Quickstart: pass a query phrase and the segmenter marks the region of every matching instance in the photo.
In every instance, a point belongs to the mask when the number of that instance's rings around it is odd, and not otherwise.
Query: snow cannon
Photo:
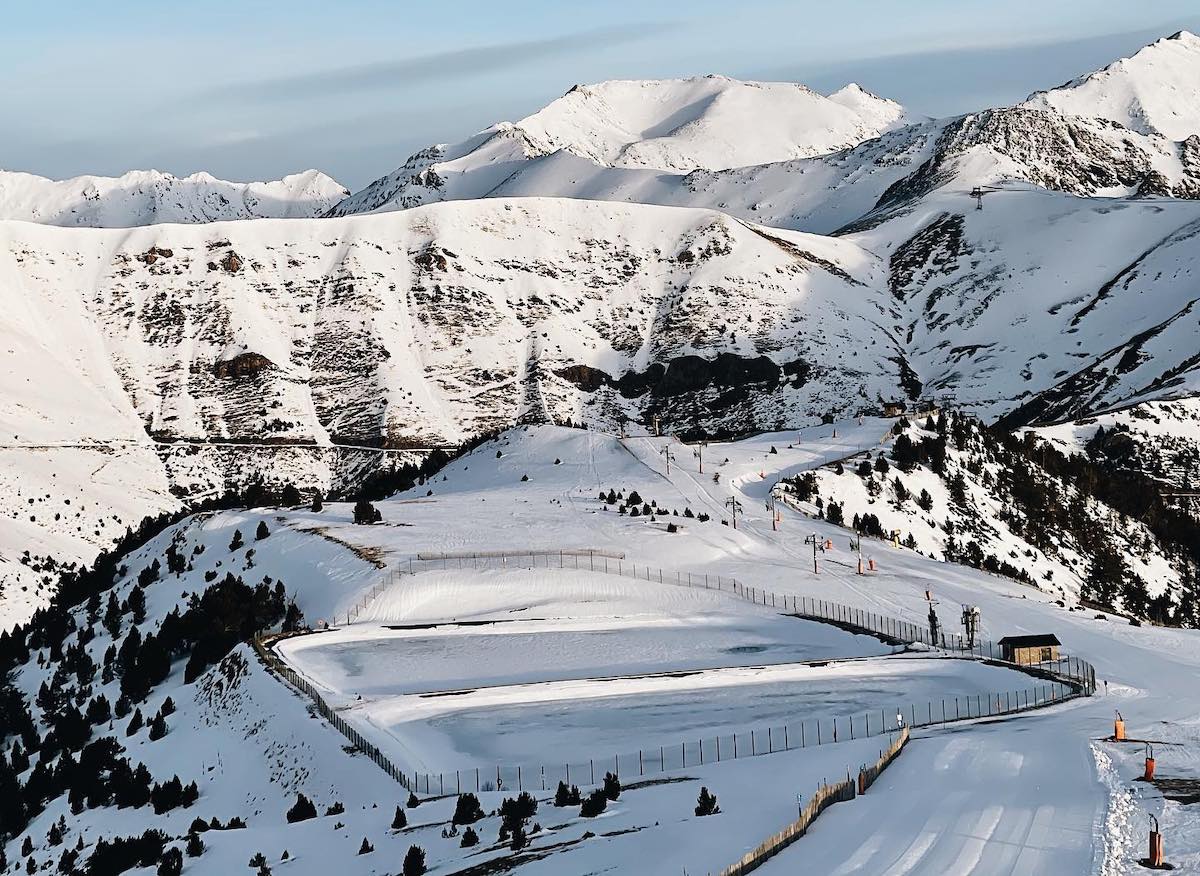
[[[1155,773],[1156,760],[1155,760],[1152,746],[1146,742],[1146,753],[1143,780],[1148,781],[1152,781]]]
[[[868,560],[868,569],[873,572],[878,570],[877,569],[876,561],[872,558]]]
[[[824,545],[824,550],[828,551],[832,550],[833,546],[832,539],[826,538]]]
[[[1125,723],[1121,713],[1117,710],[1114,725],[1114,732],[1113,737],[1114,741],[1125,741],[1126,737],[1125,732]]]
[[[1161,833],[1159,831],[1159,824],[1157,819],[1152,813],[1150,816],[1152,826],[1149,837],[1149,853],[1146,863],[1150,868],[1167,869],[1164,860],[1163,841]]]

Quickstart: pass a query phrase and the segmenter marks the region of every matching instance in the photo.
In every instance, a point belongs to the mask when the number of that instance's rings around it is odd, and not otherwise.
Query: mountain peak
[[[1162,136],[1178,141],[1200,132],[1200,38],[1188,31],[1179,31],[1171,36],[1157,40],[1127,58],[1122,58],[1097,71],[1091,72],[1051,90],[1035,93],[1025,102],[1028,107],[1058,111],[1068,115],[1110,120],[1141,134]]]
[[[829,153],[864,141],[895,125],[904,114],[900,105],[870,96],[858,89],[826,97],[798,83],[743,81],[717,74],[677,79],[643,80],[612,80],[575,87],[540,110],[514,124],[525,133],[531,146],[542,155],[564,150],[602,165],[687,172],[698,169],[717,170]]]
[[[14,219],[52,225],[96,227],[131,227],[166,222],[187,224],[235,219],[312,217],[320,215],[348,194],[344,187],[322,172],[310,169],[272,181],[230,182],[202,170],[182,177],[152,169],[128,171],[118,177],[86,175],[60,181],[31,174],[0,171],[0,219]]]

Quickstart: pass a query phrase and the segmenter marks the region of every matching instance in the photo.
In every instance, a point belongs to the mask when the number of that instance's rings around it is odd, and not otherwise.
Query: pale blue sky
[[[578,82],[720,73],[743,78],[788,79],[828,91],[851,79],[927,115],[946,115],[1019,100],[1032,90],[1053,85],[1182,28],[1200,30],[1200,10],[1193,0],[845,0],[835,3],[734,0],[563,2],[384,2],[380,0],[209,0],[205,2],[47,0],[6,5],[0,47],[0,116],[7,122],[0,143],[0,167],[57,177],[151,167],[179,174],[202,169],[232,179],[264,178],[317,166],[354,189],[400,164],[412,151],[430,143],[455,141],[495,121],[526,115]]]

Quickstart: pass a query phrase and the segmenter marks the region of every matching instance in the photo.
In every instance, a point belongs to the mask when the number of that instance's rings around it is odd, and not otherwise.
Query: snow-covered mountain
[[[449,444],[516,421],[644,419],[657,411],[677,424],[741,431],[746,423],[784,424],[848,406],[865,407],[899,382],[898,350],[890,340],[859,347],[862,326],[877,323],[887,306],[884,264],[849,242],[751,227],[716,212],[564,200],[456,202],[374,217],[148,226],[130,230],[62,229],[15,222],[0,223],[0,296],[8,316],[0,326],[0,423],[5,437],[4,510],[9,521],[0,543],[6,598],[36,607],[43,556],[64,562],[87,559],[145,514],[168,510],[258,480],[323,490],[352,487],[367,473],[414,457],[332,447],[336,444],[399,449]],[[27,549],[36,561],[18,562]]]
[[[227,182],[202,171],[182,178],[152,170],[129,172],[119,177],[84,176],[58,181],[26,173],[0,171],[0,219],[13,219],[53,225],[120,228],[162,223],[196,223],[259,218],[305,218],[320,215],[349,194],[345,188],[325,174],[311,170],[267,182]]]
[[[732,397],[703,415],[676,409],[675,417],[719,420],[735,408],[765,422],[785,421],[857,396],[865,374],[879,392],[896,384],[890,341],[862,351],[847,343],[887,305],[884,263],[850,242],[752,227],[717,212],[558,199],[494,200],[450,203],[375,217],[147,227],[126,231],[62,230],[21,223],[0,224],[0,284],[8,309],[3,421],[25,442],[132,438],[400,446],[443,444],[526,417],[578,419],[583,398],[599,391],[631,415],[667,396],[761,380],[772,390],[761,397]],[[650,393],[671,363],[684,356],[734,357],[711,373],[699,364],[668,375],[678,393]],[[821,364],[811,355],[816,349],[838,354]],[[587,366],[592,372],[557,375],[568,366]],[[50,402],[56,396],[80,399],[70,406]]]
[[[594,167],[683,175],[695,170],[714,171],[828,154],[856,145],[907,122],[903,107],[850,84],[826,97],[795,83],[742,82],[717,75],[685,79],[613,81],[578,86],[537,112],[515,123],[502,122],[458,144],[432,146],[410,157],[405,165],[339,204],[330,215],[342,215],[411,206],[435,200],[481,197],[494,193],[511,174],[541,160],[567,155]],[[548,190],[539,193],[552,195],[568,193]]]
[[[433,201],[508,196],[562,196],[720,209],[753,222],[827,234],[864,220],[876,207],[902,206],[936,188],[956,190],[1016,181],[1077,195],[1110,197],[1145,196],[1200,197],[1200,135],[1194,122],[1198,76],[1190,76],[1200,39],[1184,32],[1062,89],[1040,93],[1019,106],[994,108],[947,119],[910,122],[899,107],[849,86],[828,99],[854,106],[861,117],[875,119],[880,134],[791,155],[745,154],[752,162],[624,161],[617,146],[598,147],[595,129],[553,103],[543,111],[557,123],[554,146],[529,134],[522,123],[498,126],[454,146],[430,147],[330,211],[334,215],[404,208]],[[1116,106],[1155,108],[1117,111]],[[1137,121],[1154,117],[1156,125]]]
[[[379,209],[388,215],[100,229],[61,229],[14,221],[0,225],[0,294],[4,307],[0,417],[18,457],[40,453],[38,464],[12,466],[13,549],[66,560],[84,558],[137,518],[273,474],[314,490],[348,485],[377,465],[345,445],[401,449],[443,445],[520,421],[662,422],[681,431],[740,432],[873,411],[886,399],[931,395],[1009,427],[1049,423],[1196,393],[1200,202],[1175,197],[1200,192],[1200,137],[1180,142],[1101,118],[1028,105],[904,125],[838,152],[750,166],[672,172],[663,167],[737,164],[766,149],[784,157],[830,147],[813,132],[849,111],[868,128],[903,123],[899,108],[850,86],[825,98],[803,88],[705,78],[658,83],[611,83],[574,90],[539,114],[415,156],[408,169],[333,210]],[[44,500],[59,472],[85,493],[93,470],[113,474],[114,491],[90,510],[17,506]],[[764,115],[768,137],[737,139],[746,116]],[[132,490],[120,491],[132,470],[147,471]],[[840,232],[834,237],[785,230],[808,227]],[[215,217],[186,200],[191,220]],[[128,222],[145,226],[154,217],[134,210]],[[985,185],[982,210],[970,192]]]
[[[1106,119],[1132,131],[1148,135],[1160,135],[1172,140],[1181,141],[1200,133],[1200,36],[1183,31],[1157,41],[1128,58],[1123,58],[1104,68],[1073,80],[1058,87],[1032,95],[1025,104],[1030,107],[1053,110],[1078,117]]]

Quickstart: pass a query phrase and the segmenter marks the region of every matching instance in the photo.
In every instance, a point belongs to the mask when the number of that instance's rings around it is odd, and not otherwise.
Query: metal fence
[[[266,667],[283,678],[294,687],[312,700],[318,713],[351,742],[354,747],[369,758],[407,790],[414,790],[410,778],[372,743],[366,739],[334,710],[314,686],[284,663],[270,648],[271,639],[256,636],[252,641],[253,648]]]
[[[484,554],[443,555],[437,558],[421,559],[422,553],[394,568],[388,582],[376,585],[352,612],[355,617],[390,584],[399,582],[402,576],[437,570],[510,570],[552,568],[594,572],[661,584],[723,591],[748,601],[803,618],[834,624],[850,632],[869,634],[895,644],[921,644],[946,651],[1004,663],[1040,677],[1061,681],[1079,688],[1079,693],[1090,696],[1095,690],[1094,669],[1085,661],[1073,656],[1061,656],[1051,661],[1032,663],[1009,660],[1000,646],[990,641],[969,642],[961,636],[940,631],[936,642],[928,626],[814,597],[780,593],[746,585],[732,577],[718,574],[685,572],[630,562],[588,548],[557,551],[488,552]]]
[[[872,765],[861,769],[858,774],[857,783],[848,775],[846,780],[832,785],[824,783],[801,811],[798,818],[782,830],[770,836],[732,865],[721,870],[717,876],[741,876],[756,869],[803,836],[816,818],[827,808],[835,803],[853,800],[859,794],[863,794],[903,749],[909,739],[909,732],[906,727]]]
[[[716,590],[804,619],[832,624],[853,633],[868,634],[897,645],[920,644],[965,659],[980,659],[1017,669],[1044,682],[1016,690],[901,704],[869,712],[796,721],[704,738],[679,740],[673,743],[561,763],[543,763],[474,765],[439,773],[401,770],[334,711],[315,688],[259,642],[255,643],[267,665],[312,699],[321,713],[358,748],[409,790],[430,795],[493,790],[553,790],[558,783],[594,785],[609,771],[626,776],[662,773],[717,762],[896,732],[901,726],[920,727],[1019,713],[1095,693],[1095,672],[1089,663],[1071,655],[1033,664],[1008,661],[999,645],[986,641],[969,643],[960,636],[940,634],[936,641],[926,626],[814,597],[778,593],[746,585],[732,577],[717,574],[670,571],[585,549],[556,551],[495,552],[411,558],[393,570],[387,581],[375,585],[350,612],[355,618],[388,587],[408,575],[437,570],[514,570],[550,568],[595,572],[657,584]]]
[[[418,793],[436,796],[471,791],[554,791],[559,781],[580,786],[599,785],[607,771],[624,778],[643,777],[716,763],[880,736],[894,736],[905,729],[938,726],[975,719],[1019,714],[1078,697],[1069,684],[1050,682],[1005,692],[947,697],[838,716],[804,719],[738,731],[565,762],[473,765],[449,771],[408,773],[409,786]]]

